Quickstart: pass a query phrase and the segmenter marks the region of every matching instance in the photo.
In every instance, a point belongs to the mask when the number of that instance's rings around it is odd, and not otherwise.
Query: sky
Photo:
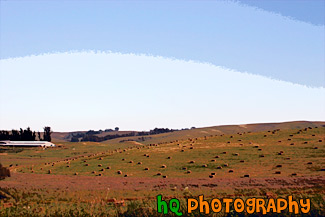
[[[179,128],[212,126],[226,124],[236,124],[301,120],[325,121],[325,39],[324,20],[325,2],[320,0],[308,1],[253,1],[87,1],[6,1],[0,0],[0,129],[15,129],[26,126],[39,130],[47,124],[57,131],[66,131],[113,128],[119,126],[121,130],[147,130],[157,127]]]

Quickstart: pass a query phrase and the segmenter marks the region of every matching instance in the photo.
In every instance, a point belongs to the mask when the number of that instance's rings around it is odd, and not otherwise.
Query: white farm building
[[[0,146],[20,147],[55,147],[55,144],[51,143],[52,142],[42,141],[11,141],[8,140],[4,141],[0,141]]]

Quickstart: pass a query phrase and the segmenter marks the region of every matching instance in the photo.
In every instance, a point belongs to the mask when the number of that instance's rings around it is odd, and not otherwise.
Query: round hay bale
[[[250,177],[250,175],[249,174],[245,174],[244,177]]]
[[[190,147],[190,149],[194,149],[194,147]]]
[[[136,163],[139,165],[140,165],[143,163],[141,162]]]
[[[244,160],[240,160],[241,164],[242,163],[246,162]]]
[[[232,155],[236,156],[239,156],[239,153],[235,153]]]
[[[165,175],[161,177],[166,178],[169,176]]]
[[[281,165],[276,165],[277,168],[281,168],[283,166]]]
[[[166,165],[162,165],[161,168],[166,168],[167,166]]]
[[[75,172],[74,175],[78,175],[78,172]]]
[[[288,157],[284,159],[289,160],[292,158]]]
[[[260,155],[258,156],[262,158],[266,156],[262,154],[263,155]]]
[[[92,174],[96,174],[96,171],[92,171]]]
[[[65,166],[68,167],[70,167],[70,165]]]
[[[216,156],[214,157],[216,158],[220,158],[220,156],[218,155]]]
[[[203,164],[202,167],[207,168],[209,166],[207,164]]]
[[[122,160],[123,161],[125,161],[124,157]]]
[[[150,169],[148,167],[143,170],[149,171],[148,170]]]
[[[216,162],[216,160],[214,159],[212,159],[211,162]]]
[[[124,177],[128,177],[128,174],[125,174]]]
[[[228,167],[230,165],[228,163],[224,163],[223,165],[224,167]]]
[[[322,142],[322,140],[317,141],[320,142]]]
[[[214,178],[214,175],[209,175],[209,178]]]
[[[222,166],[219,166],[215,169],[222,169]]]
[[[151,156],[149,155],[145,156],[148,158]]]
[[[289,144],[292,145],[294,145],[294,143]]]
[[[100,156],[99,160],[103,160],[102,156],[101,158]]]
[[[187,174],[190,174],[191,172],[191,170],[189,170],[188,169]]]
[[[167,159],[171,159],[173,158],[169,156],[168,158],[167,156]]]
[[[231,169],[227,172],[231,173],[235,172]]]
[[[297,176],[297,173],[293,173],[290,175],[294,176]]]
[[[228,153],[225,151],[221,153],[226,154]]]
[[[281,171],[275,171],[275,174],[281,174]]]
[[[211,175],[216,175],[216,173],[215,172],[211,172],[210,176]]]
[[[98,167],[102,167],[102,164],[98,164]]]
[[[105,169],[103,168],[101,169],[99,170],[101,171],[105,171]]]
[[[160,172],[155,175],[160,176],[163,174],[161,173]]]
[[[101,172],[100,174],[99,172],[98,176],[102,176]]]
[[[183,167],[182,170],[187,170],[187,167]]]
[[[308,165],[314,164],[311,162],[307,162]]]
[[[260,149],[259,147],[258,151],[262,151],[261,147]]]
[[[129,163],[133,163],[132,159],[130,162],[129,160]]]
[[[195,162],[196,161],[192,160],[188,162],[191,164],[194,164]]]
[[[185,152],[184,148],[183,150],[182,148],[181,152]]]
[[[109,166],[107,166],[106,169],[111,169],[111,167]]]
[[[122,174],[122,172],[123,171],[119,170],[118,169],[117,174]]]
[[[314,147],[314,149],[318,149],[318,147]]]

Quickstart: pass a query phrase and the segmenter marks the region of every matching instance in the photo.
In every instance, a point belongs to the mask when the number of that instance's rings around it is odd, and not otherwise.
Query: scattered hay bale
[[[214,157],[216,158],[220,158],[220,156],[218,155],[216,156]]]
[[[304,144],[308,144],[308,142],[306,141],[304,142],[302,143]]]
[[[187,174],[190,174],[191,172],[191,170],[189,170],[188,169]]]
[[[122,160],[123,161],[125,161],[124,157]]]
[[[258,156],[262,158],[266,156],[262,154]]]
[[[222,166],[219,166],[215,169],[222,169]]]
[[[214,178],[214,175],[209,175],[209,178]]]
[[[223,165],[224,167],[228,167],[230,165],[228,163],[224,163]]]
[[[293,173],[290,175],[294,176],[297,176],[297,173]]]
[[[83,162],[87,162],[85,159]]]
[[[145,156],[148,158],[151,156],[149,155]]]
[[[99,160],[103,160],[102,156],[101,158],[100,156]]]
[[[293,137],[293,135],[291,134],[288,136]]]
[[[161,177],[166,178],[169,176],[165,175]]]
[[[255,145],[254,148],[259,148],[259,146],[257,145]]]
[[[240,160],[241,164],[242,163],[246,162],[244,160]]]
[[[98,176],[102,176],[101,172],[100,174],[99,172]]]
[[[102,164],[98,164],[98,167],[102,167]]]
[[[314,164],[311,162],[307,162],[308,165]]]
[[[233,156],[239,156],[239,153],[234,153]]]
[[[74,175],[78,175],[78,172],[75,172]]]
[[[109,166],[107,166],[106,169],[111,169],[111,167]]]
[[[215,172],[211,172],[211,175],[216,175],[216,173]]]
[[[278,143],[281,143],[283,141],[279,140]]]
[[[101,169],[99,170],[101,171],[105,171],[105,169],[103,168]]]
[[[244,177],[250,177],[250,175],[249,174],[245,174]]]
[[[261,147],[260,149],[259,147],[258,151],[262,151]]]
[[[227,144],[230,144],[232,142],[228,141],[227,140]]]
[[[314,147],[314,149],[318,149],[318,147]]]
[[[122,174],[122,172],[123,171],[119,170],[118,169],[117,174]]]
[[[325,171],[325,168],[321,168],[320,171]]]
[[[211,162],[216,162],[216,160],[214,159],[212,159]]]
[[[162,165],[161,168],[166,168],[167,166],[166,165]]]
[[[96,174],[96,171],[92,171],[92,174]]]
[[[275,171],[275,174],[281,174],[281,171]]]
[[[221,153],[226,154],[228,153],[225,151]]]
[[[173,158],[169,156],[168,158],[167,156],[167,159],[171,159]]]
[[[194,164],[195,162],[196,161],[192,160],[188,162],[191,164]]]
[[[290,144],[291,146],[295,144],[293,143]]]
[[[160,172],[155,175],[160,176],[163,174],[161,173]]]
[[[289,160],[292,158],[288,157],[284,159]]]
[[[148,170],[150,169],[148,167],[143,170],[149,171]]]
[[[48,174],[51,174],[53,172],[50,170],[48,170]]]
[[[283,166],[281,165],[276,165],[277,168],[281,168]]]
[[[183,167],[182,170],[187,170],[187,167]]]
[[[128,174],[125,174],[124,177],[128,177]]]
[[[227,172],[231,173],[235,172],[231,169]]]
[[[209,166],[207,164],[203,164],[203,165],[201,166],[205,168]]]
[[[70,167],[70,165],[65,166],[68,167]]]
[[[183,150],[182,148],[181,152],[185,152],[184,148]]]
[[[140,165],[143,163],[141,162],[136,163],[139,165]]]
[[[130,162],[129,160],[129,163],[133,163],[132,159]]]
[[[190,149],[194,149],[194,147],[190,147]]]

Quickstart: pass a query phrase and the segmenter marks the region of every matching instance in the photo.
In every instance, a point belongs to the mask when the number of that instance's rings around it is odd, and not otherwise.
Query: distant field
[[[323,122],[291,122],[289,123],[245,125],[237,126],[223,126],[181,131],[150,136],[142,142],[120,142],[122,138],[105,141],[101,143],[85,142],[76,143],[64,142],[56,142],[57,147],[48,149],[34,148],[26,149],[12,148],[0,150],[0,162],[5,166],[10,166],[13,176],[0,182],[1,186],[0,193],[6,197],[5,202],[1,202],[0,214],[7,215],[9,211],[15,214],[26,211],[20,207],[21,203],[35,208],[40,215],[44,215],[46,210],[53,212],[66,212],[88,206],[83,212],[89,214],[89,207],[103,204],[104,208],[98,208],[93,214],[103,213],[114,215],[118,212],[122,215],[136,209],[146,207],[155,216],[153,199],[156,195],[161,193],[169,197],[175,196],[183,198],[187,193],[193,196],[204,194],[208,197],[218,196],[244,197],[253,196],[266,197],[270,194],[283,197],[289,195],[293,195],[298,198],[311,198],[313,206],[312,215],[320,215],[324,211],[325,155],[325,128]],[[107,202],[111,198],[125,200],[126,206],[118,208]],[[26,195],[21,199],[17,201],[17,194]],[[40,201],[33,197],[40,197],[45,200]],[[9,208],[3,209],[6,203]],[[97,205],[92,205],[92,199]],[[137,202],[137,208],[132,208]]]

